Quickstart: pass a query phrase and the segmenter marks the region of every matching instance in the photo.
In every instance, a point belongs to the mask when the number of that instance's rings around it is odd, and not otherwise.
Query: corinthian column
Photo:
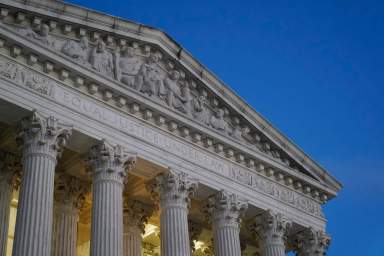
[[[154,197],[155,199],[160,201],[160,227],[161,249],[161,255],[172,256],[190,256],[191,252],[188,228],[188,212],[190,201],[190,197],[196,192],[197,186],[197,181],[189,177],[184,173],[176,173],[171,170],[158,176],[147,185],[148,189]]]
[[[84,195],[89,191],[89,185],[85,182],[83,182],[74,177],[64,173],[59,173],[55,179],[55,190],[54,195],[55,201],[53,223],[52,256],[76,256],[77,234],[77,224],[79,216],[78,211],[84,200]]]
[[[135,200],[130,201],[126,201],[124,207],[124,224],[123,245],[124,251],[123,256],[142,256],[142,234],[144,233],[145,223],[147,223],[148,219],[152,214],[153,211],[151,206],[142,203],[142,202]]]
[[[214,240],[214,252],[215,256],[241,256],[240,235],[241,214],[247,209],[248,205],[246,201],[234,194],[230,194],[223,191],[221,191],[208,199],[208,204],[206,209],[213,224]]]
[[[291,222],[282,215],[278,213],[275,213],[269,210],[265,212],[256,218],[256,222],[251,225],[250,229],[253,234],[259,238],[261,251],[263,256],[281,256],[285,255],[286,243],[286,238],[288,230],[291,226]]]
[[[0,231],[0,255],[6,255],[9,221],[10,205],[12,197],[12,193],[16,182],[16,176],[17,172],[16,161],[15,156],[7,152],[0,151]]]
[[[62,149],[71,132],[71,127],[61,124],[53,117],[45,118],[35,112],[30,117],[23,118],[19,126],[16,141],[22,150],[22,177],[16,221],[15,235],[13,249],[13,256],[50,256],[51,250],[52,228],[53,204],[54,179],[55,169],[57,162],[57,158],[61,155]]]
[[[89,164],[91,165],[93,177],[93,192],[92,213],[91,236],[91,256],[122,256],[123,254],[123,188],[123,184],[127,176],[127,171],[132,168],[135,161],[134,157],[126,153],[121,146],[113,146],[103,140],[90,149]]]
[[[309,228],[302,232],[298,235],[297,255],[300,256],[321,256],[326,255],[327,250],[330,244],[330,237],[323,232],[324,231],[315,230],[311,228]]]

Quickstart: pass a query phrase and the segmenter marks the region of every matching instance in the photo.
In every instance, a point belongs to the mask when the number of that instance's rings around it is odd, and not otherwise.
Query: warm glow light
[[[195,240],[193,241],[195,245],[195,249],[198,250],[204,247],[204,242]]]
[[[141,236],[144,238],[145,238],[153,234],[157,234],[158,232],[158,227],[154,225],[151,224],[147,224],[145,227],[145,231],[143,235]]]

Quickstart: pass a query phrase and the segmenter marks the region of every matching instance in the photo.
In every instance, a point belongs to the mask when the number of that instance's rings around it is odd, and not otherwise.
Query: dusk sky
[[[178,42],[287,136],[340,181],[344,186],[338,197],[327,204],[325,213],[329,220],[327,231],[332,237],[332,243],[328,255],[333,256],[353,255],[384,256],[384,105],[384,1],[365,0],[279,1],[255,1],[199,0],[190,1],[130,0],[71,0],[70,2],[158,28],[164,31]]]

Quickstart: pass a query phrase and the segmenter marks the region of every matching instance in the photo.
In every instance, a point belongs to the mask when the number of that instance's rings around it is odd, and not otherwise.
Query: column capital
[[[208,198],[208,202],[205,207],[205,211],[208,219],[212,219],[213,222],[216,227],[231,226],[236,228],[240,228],[241,218],[243,214],[248,208],[248,204],[246,200],[235,194],[229,193],[223,190],[221,190],[216,194]]]
[[[123,211],[124,217],[124,227],[125,229],[133,226],[139,228],[142,235],[145,231],[145,225],[148,221],[148,220],[151,216],[154,210],[152,205],[149,205],[137,200],[125,200],[124,203]]]
[[[285,245],[287,234],[292,225],[291,221],[281,214],[272,211],[272,210],[268,210],[255,218],[255,223],[251,224],[250,229],[251,233],[258,237],[264,243],[269,245],[273,244],[280,245]]]
[[[77,178],[66,173],[61,172],[56,174],[55,179],[55,185],[54,198],[56,202],[61,205],[65,205],[69,206],[78,210],[83,206],[85,198],[85,194],[90,192],[91,183],[84,181]]]
[[[136,155],[132,153],[127,152],[122,146],[118,145],[113,145],[103,139],[91,147],[88,159],[88,163],[92,169],[92,173],[96,181],[103,180],[113,180],[118,182],[122,184],[126,181],[127,174],[129,170],[133,169],[136,163]]]
[[[45,117],[35,111],[31,115],[23,118],[19,123],[17,129],[16,142],[20,148],[22,148],[24,153],[23,158],[28,157],[29,154],[43,154],[48,155],[56,159],[56,157],[60,157],[64,146],[65,146],[66,142],[71,134],[72,126],[61,123],[59,120],[52,116]]]
[[[21,165],[19,159],[20,158],[10,152],[2,151],[0,149],[0,182],[6,182],[14,187],[19,187],[21,180]]]
[[[195,194],[198,186],[198,181],[195,179],[182,172],[181,173],[177,173],[170,169],[168,171],[157,176],[147,184],[147,188],[156,202],[160,200],[162,208],[167,205],[185,207],[189,207],[191,197]]]
[[[307,229],[297,234],[297,251],[299,256],[321,256],[325,255],[331,241],[331,239],[325,232],[320,230],[316,230],[312,228],[307,228]]]

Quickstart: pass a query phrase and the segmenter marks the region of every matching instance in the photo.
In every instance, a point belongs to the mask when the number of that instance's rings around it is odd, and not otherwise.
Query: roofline
[[[327,182],[335,192],[335,196],[343,187],[340,182],[315,161],[291,140],[276,128],[262,115],[258,112],[209,69],[199,62],[189,51],[184,48],[167,33],[159,29],[136,22],[77,5],[57,0],[31,0],[27,1],[21,0],[0,0],[0,3],[18,8],[31,9],[27,7],[36,7],[51,11],[55,11],[59,20],[62,12],[77,18],[82,18],[87,21],[95,22],[103,26],[107,26],[113,30],[113,33],[124,35],[124,32],[136,33],[139,36],[149,35],[157,40],[157,45],[165,47],[172,56],[180,61],[183,61],[184,66],[193,73],[206,84],[210,86],[217,95],[221,96],[226,103],[232,106],[245,116],[250,123],[268,135],[273,142],[285,149],[286,153],[291,153],[294,159],[298,160],[306,169],[313,170]],[[228,96],[235,101],[230,102]],[[104,28],[98,28],[100,31]],[[35,12],[37,10],[30,10]]]

